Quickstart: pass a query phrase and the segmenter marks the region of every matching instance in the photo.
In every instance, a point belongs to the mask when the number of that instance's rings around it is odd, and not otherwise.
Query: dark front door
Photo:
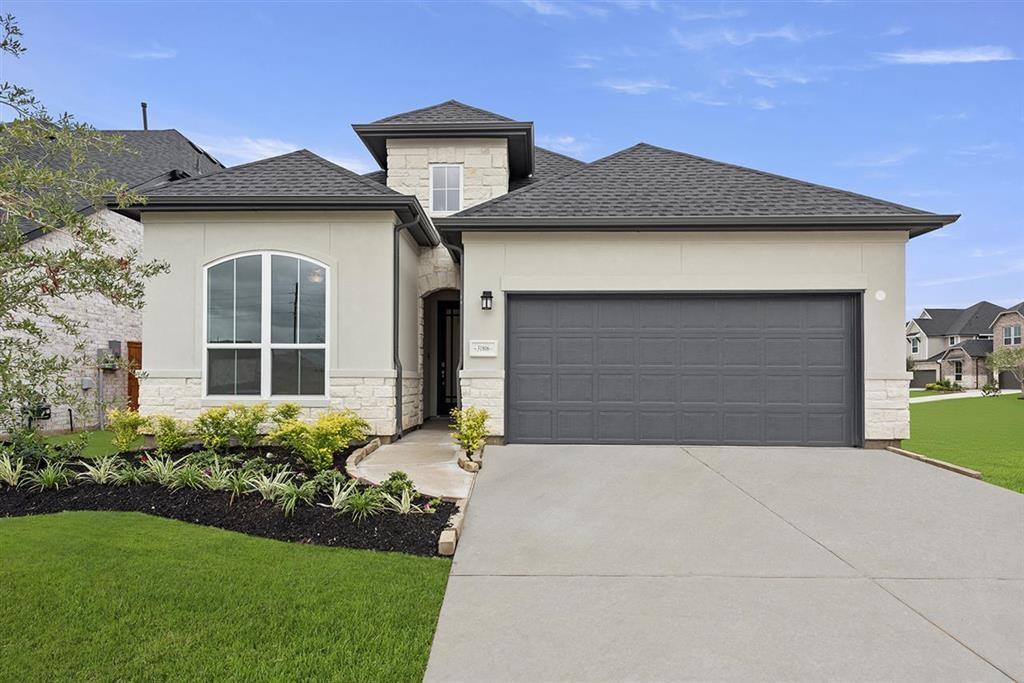
[[[138,341],[128,341],[127,346],[128,360],[133,371],[141,370],[142,364],[142,342]],[[138,410],[139,406],[139,386],[137,376],[133,373],[129,373],[128,378],[128,407],[133,410]]]
[[[459,301],[437,301],[437,365],[436,370],[437,384],[437,415],[446,417],[457,404],[457,375],[459,360]]]
[[[508,439],[515,443],[660,443],[758,445],[855,445],[860,442],[858,310],[855,298],[849,295],[585,295],[512,295],[508,315]]]

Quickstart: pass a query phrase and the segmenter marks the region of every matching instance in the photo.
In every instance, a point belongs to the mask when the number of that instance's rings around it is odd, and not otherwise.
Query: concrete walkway
[[[446,420],[428,420],[421,428],[411,432],[398,441],[382,446],[365,458],[353,468],[356,475],[374,483],[381,483],[392,471],[401,470],[408,474],[417,489],[424,495],[452,500],[468,497],[474,475],[465,471],[458,466],[458,450],[452,440]]]
[[[984,397],[982,390],[966,390],[961,392],[952,392],[945,394],[916,397],[911,392],[910,403],[920,403],[956,399]],[[1021,390],[1003,390],[1000,395],[1013,394],[1020,394]]]
[[[565,446],[489,446],[486,466],[480,473],[453,565],[426,675],[427,681],[881,680],[924,681],[1024,680],[1024,496],[883,451],[847,449]]]

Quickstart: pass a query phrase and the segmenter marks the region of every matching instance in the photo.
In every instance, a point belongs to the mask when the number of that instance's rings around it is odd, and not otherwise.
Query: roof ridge
[[[392,193],[398,195],[402,194],[390,188],[362,176],[362,175],[333,162],[303,147],[299,152],[303,152],[335,172],[342,171],[344,175],[353,179],[357,180],[362,184],[372,188],[376,191],[384,190],[388,193]]]
[[[908,210],[925,215],[932,213],[913,207],[847,190],[757,169],[728,162],[721,161],[698,155],[644,142],[640,142],[633,147],[646,147],[702,161],[721,166],[747,171],[762,176],[780,179],[801,184],[805,186],[823,189],[840,193],[850,196],[892,206],[898,208]]]
[[[206,179],[226,172],[244,168],[261,163],[294,155],[307,150],[301,149],[270,157],[260,159],[229,167],[223,167],[209,173],[184,179],[174,183],[174,187],[177,188],[202,179]]]
[[[470,105],[454,99],[449,99],[442,102],[382,117],[373,122],[385,124],[394,123],[386,119],[414,114],[437,108],[447,104],[454,104],[478,112],[503,119],[503,120],[511,122],[515,120],[501,114]],[[395,123],[404,123],[402,122],[394,122]]]
[[[600,163],[618,156],[643,144],[639,143],[612,153],[591,162],[583,162],[582,166],[564,174],[541,180],[474,206],[451,216],[455,218],[472,215],[476,211],[486,206],[492,206],[514,195],[518,196],[533,190],[547,185],[558,180],[563,180],[582,172]]]

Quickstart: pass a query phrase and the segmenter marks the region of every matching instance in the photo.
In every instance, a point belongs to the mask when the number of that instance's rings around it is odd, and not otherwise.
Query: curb
[[[449,518],[450,527],[442,530],[438,542],[438,554],[442,556],[454,556],[459,539],[461,535],[466,511],[476,483],[476,477],[474,476],[470,485],[469,491],[466,497],[458,502],[459,510]]]
[[[374,438],[365,445],[357,449],[346,459],[345,466],[346,473],[349,477],[358,481],[364,484],[369,484],[373,483],[359,476],[354,469],[361,461],[376,450],[381,446],[381,442],[379,438]]]
[[[950,463],[932,458],[896,447],[890,446],[886,450],[902,456],[916,460],[949,471],[976,479],[981,480],[982,476],[980,472]]]

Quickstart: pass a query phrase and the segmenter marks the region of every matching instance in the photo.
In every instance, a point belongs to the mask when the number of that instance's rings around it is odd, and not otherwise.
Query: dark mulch
[[[255,495],[241,496],[229,505],[230,494],[218,491],[183,489],[174,491],[151,484],[128,486],[106,486],[84,483],[66,489],[41,491],[0,487],[0,518],[83,510],[116,511],[133,511],[285,541],[384,551],[393,551],[426,556],[436,555],[438,538],[456,508],[454,503],[444,502],[438,505],[435,514],[400,515],[389,511],[356,523],[349,515],[337,515],[329,508],[299,506],[292,517],[285,517],[281,509]]]

